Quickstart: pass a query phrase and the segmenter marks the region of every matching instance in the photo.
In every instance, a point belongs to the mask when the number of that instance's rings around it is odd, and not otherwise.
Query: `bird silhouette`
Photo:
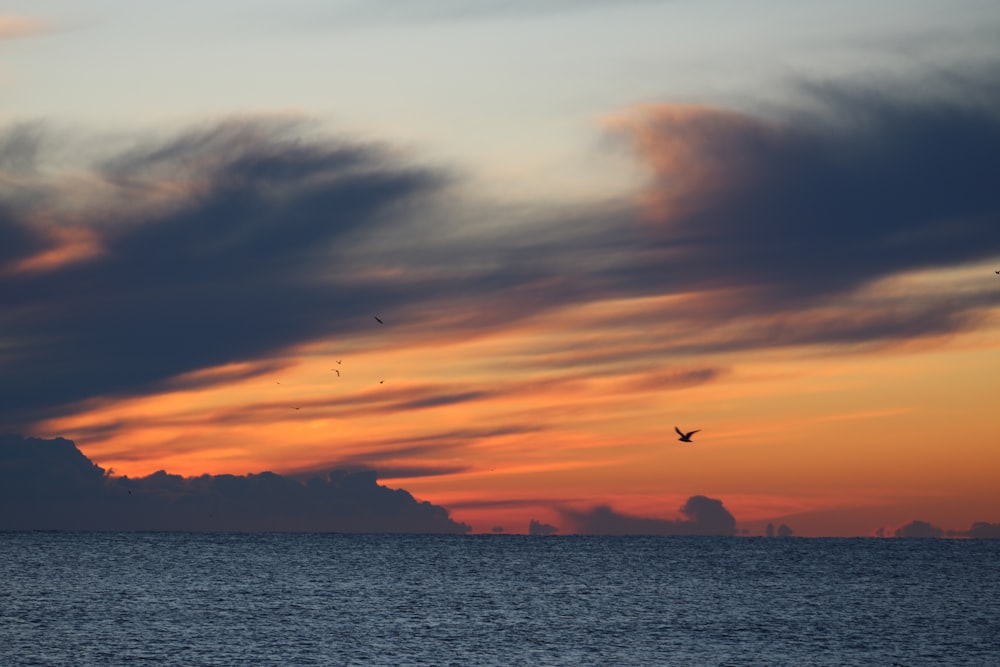
[[[340,377],[340,373],[339,369],[334,369],[338,377]]]
[[[702,429],[697,429],[687,433],[682,432],[679,428],[675,426],[675,430],[680,437],[678,441],[690,443],[692,442],[691,437],[693,434],[698,432]]]
[[[380,324],[384,324],[383,320],[378,317],[379,316],[374,316],[375,320]]]

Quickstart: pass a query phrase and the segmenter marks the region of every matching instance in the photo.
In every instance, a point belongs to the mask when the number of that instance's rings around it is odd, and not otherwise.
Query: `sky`
[[[420,0],[152,3],[11,0],[0,13],[0,426],[10,443],[72,441],[87,462],[119,482],[214,476],[334,481],[354,472],[449,513],[447,520],[472,532],[681,532],[702,521],[754,536],[782,523],[799,536],[945,534],[1000,522],[1000,425],[996,384],[1000,363],[1000,4],[968,0],[807,3],[786,1]],[[674,427],[698,433],[680,443]]]

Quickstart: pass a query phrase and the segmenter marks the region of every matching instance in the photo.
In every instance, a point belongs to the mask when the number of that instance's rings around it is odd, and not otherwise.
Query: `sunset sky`
[[[1000,522],[1000,92],[1000,2],[965,0],[845,2],[638,0],[375,0],[133,3],[122,0],[8,0],[0,14],[0,432],[71,439],[93,462],[122,476],[376,469],[380,483],[442,506],[476,532],[525,532],[532,518],[571,533],[581,515],[603,507],[626,516],[673,520],[691,495],[719,499],[749,535],[784,522],[800,536],[871,535],[917,520],[960,531],[977,521]],[[674,427],[696,432],[692,444],[678,442]]]

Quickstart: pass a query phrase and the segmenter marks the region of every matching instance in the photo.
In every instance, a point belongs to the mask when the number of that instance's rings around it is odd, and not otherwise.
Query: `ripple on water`
[[[139,534],[5,533],[0,539],[0,664],[31,665],[768,665],[1000,665],[1000,542],[940,540],[826,540],[727,538],[301,535],[295,534]]]

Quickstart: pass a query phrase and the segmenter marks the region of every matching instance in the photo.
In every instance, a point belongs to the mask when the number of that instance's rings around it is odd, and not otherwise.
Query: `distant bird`
[[[675,426],[675,430],[678,434],[680,436],[679,441],[683,442],[692,443],[691,437],[693,434],[698,432],[702,429],[697,429],[687,433],[682,432],[679,428]]]
[[[380,324],[384,324],[383,320],[378,317],[379,316],[374,316],[375,320]]]
[[[994,272],[997,274],[1000,275],[1000,270],[998,270]]]
[[[379,384],[384,384],[384,380],[380,380]]]
[[[300,407],[293,407],[292,409],[296,410],[300,410]]]
[[[340,373],[339,369],[334,369],[338,377],[340,377]]]
[[[338,365],[342,364],[342,361],[338,359],[336,362]]]

